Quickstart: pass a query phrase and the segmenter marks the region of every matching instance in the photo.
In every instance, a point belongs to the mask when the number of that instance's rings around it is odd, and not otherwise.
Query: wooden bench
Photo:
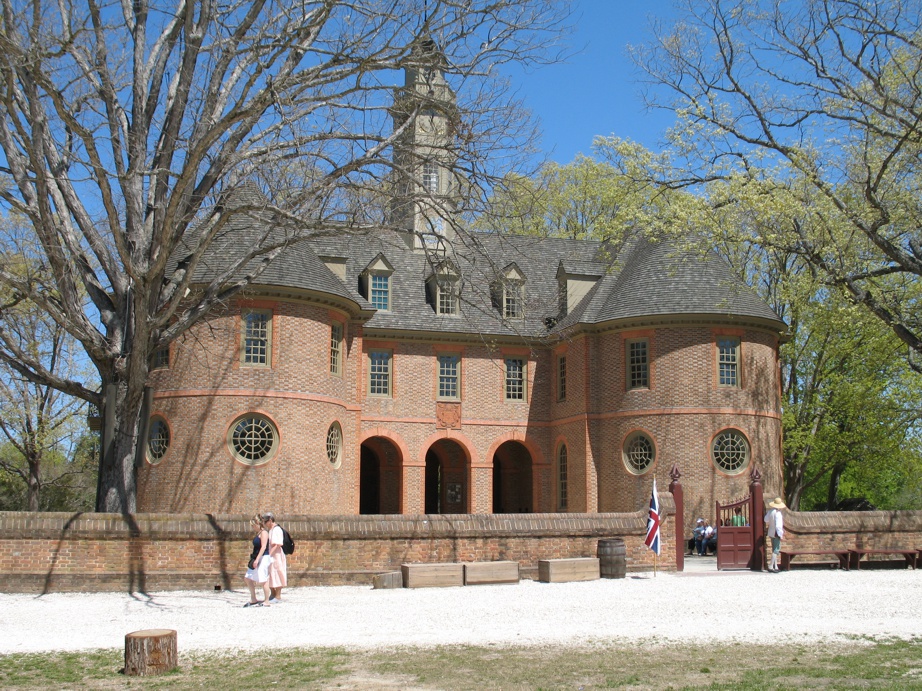
[[[519,563],[515,561],[496,561],[494,562],[470,562],[464,564],[464,585],[507,584],[514,584],[520,581],[519,569]]]
[[[918,550],[890,549],[850,549],[851,564],[856,570],[860,569],[860,561],[863,556],[880,555],[899,555],[903,557],[907,565],[915,570],[919,554]]]
[[[373,589],[394,589],[403,587],[403,576],[401,571],[394,571],[373,575]]]
[[[409,588],[462,586],[464,582],[464,568],[462,563],[433,563],[431,564],[402,564],[401,569],[404,587]]]
[[[784,550],[780,552],[781,559],[780,570],[789,571],[794,557],[804,555],[819,555],[826,556],[835,555],[839,563],[839,567],[845,570],[849,570],[850,566],[850,550]]]
[[[595,580],[600,578],[600,562],[598,558],[566,558],[562,559],[539,560],[539,581],[543,582],[552,583]]]

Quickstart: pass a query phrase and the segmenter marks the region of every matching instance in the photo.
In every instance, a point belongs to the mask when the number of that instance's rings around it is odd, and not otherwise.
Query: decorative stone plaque
[[[461,403],[437,402],[436,407],[437,429],[461,429]]]

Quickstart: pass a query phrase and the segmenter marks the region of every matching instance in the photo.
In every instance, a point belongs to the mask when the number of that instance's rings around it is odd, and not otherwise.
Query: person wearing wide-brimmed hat
[[[766,534],[771,540],[772,550],[769,571],[773,573],[779,573],[778,562],[780,553],[781,543],[784,536],[783,516],[781,512],[786,506],[784,502],[780,497],[776,497],[773,501],[768,504],[769,510],[766,514],[764,519],[766,524]]]

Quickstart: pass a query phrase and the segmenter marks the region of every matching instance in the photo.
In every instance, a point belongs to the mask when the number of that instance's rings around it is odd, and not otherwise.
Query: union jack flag
[[[649,515],[646,534],[645,545],[651,549],[658,556],[661,552],[660,525],[661,521],[659,504],[655,478],[654,478],[649,510]]]

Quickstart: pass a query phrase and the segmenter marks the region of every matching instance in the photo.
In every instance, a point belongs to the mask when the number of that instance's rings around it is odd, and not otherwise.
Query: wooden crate
[[[463,563],[433,563],[431,564],[402,564],[401,568],[403,579],[403,586],[409,588],[462,586],[464,582]]]
[[[375,575],[373,578],[373,589],[388,589],[403,588],[403,574],[399,571],[394,571]]]
[[[539,576],[538,580],[542,582],[562,582],[595,580],[600,578],[600,563],[598,558],[567,558],[561,559],[539,560],[538,564]]]
[[[519,582],[519,563],[514,561],[496,561],[492,562],[472,562],[464,564],[464,585],[499,584],[510,584]]]

